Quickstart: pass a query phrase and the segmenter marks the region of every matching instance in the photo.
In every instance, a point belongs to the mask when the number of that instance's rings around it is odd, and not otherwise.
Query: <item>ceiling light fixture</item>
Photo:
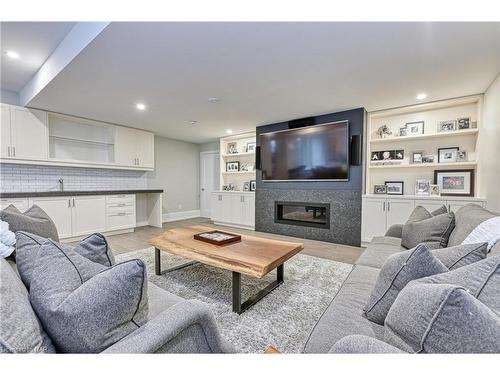
[[[423,100],[427,98],[427,94],[425,93],[419,93],[416,97],[417,100]]]
[[[220,102],[220,99],[215,97],[212,97],[208,98],[208,101],[211,103],[216,103]]]
[[[19,59],[20,56],[19,53],[18,53],[14,51],[8,50],[10,51],[5,51],[6,56],[7,56],[12,59]]]
[[[144,111],[146,108],[145,104],[141,103],[137,103],[136,105],[136,109],[141,110],[139,111]]]
[[[228,134],[232,134],[233,131],[231,129],[227,129],[226,132]]]
[[[191,125],[196,125],[198,121],[194,120],[190,120],[189,123]]]

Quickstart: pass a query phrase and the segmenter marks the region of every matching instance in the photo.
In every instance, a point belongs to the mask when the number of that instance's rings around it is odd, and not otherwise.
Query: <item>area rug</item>
[[[239,353],[262,353],[267,346],[271,345],[286,353],[300,353],[308,337],[315,324],[334,297],[351,270],[352,265],[300,254],[285,263],[285,282],[241,315],[232,312],[232,291],[231,287],[232,275],[230,271],[198,264],[159,276],[154,274],[154,247],[116,256],[118,262],[135,258],[143,260],[147,266],[149,280],[158,286],[185,299],[195,299],[205,302],[213,311],[223,336],[236,347]],[[242,275],[242,301],[277,278],[275,270],[262,279],[258,279]],[[162,269],[185,263],[185,259],[162,252]]]

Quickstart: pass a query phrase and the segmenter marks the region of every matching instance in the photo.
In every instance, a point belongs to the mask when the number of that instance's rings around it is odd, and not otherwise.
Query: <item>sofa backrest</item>
[[[455,212],[455,227],[449,238],[448,247],[455,246],[461,244],[474,229],[481,223],[498,215],[483,208],[475,204],[468,204]]]

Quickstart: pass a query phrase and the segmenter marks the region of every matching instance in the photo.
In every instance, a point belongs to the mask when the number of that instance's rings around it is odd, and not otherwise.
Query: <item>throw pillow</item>
[[[442,206],[431,212],[432,217],[433,216],[436,216],[442,214],[449,212],[448,211],[445,205],[440,205]]]
[[[475,204],[469,204],[463,207],[462,207],[455,213],[456,225],[455,229],[450,236],[449,241],[449,246],[453,246],[461,244],[474,229],[481,223],[498,215],[495,214]],[[477,242],[487,242],[485,241],[474,241]]]
[[[383,324],[389,310],[399,293],[410,281],[424,277],[448,271],[448,268],[443,265],[424,244],[420,244],[416,248],[391,255],[383,265],[368,301],[364,309],[364,314],[369,320],[379,324]]]
[[[29,290],[32,277],[31,275],[37,256],[42,244],[47,240],[45,238],[19,230],[16,234],[16,261],[18,270],[25,285]],[[68,250],[73,250],[79,254],[92,261],[109,267],[115,264],[115,261],[112,252],[105,239],[101,234],[94,234],[85,238],[75,247],[65,244],[58,245]]]
[[[471,264],[486,258],[487,252],[487,243],[477,243],[475,244],[461,245],[433,250],[432,254],[444,264],[448,269],[452,270],[466,265]]]
[[[93,262],[75,252],[63,247],[48,239],[41,247],[32,274],[30,293],[30,301],[39,318],[52,339],[58,351],[72,353],[98,353],[125,337],[146,322],[148,312],[146,267],[141,260],[130,260],[109,268]]]
[[[446,247],[450,235],[455,225],[455,220],[454,215],[451,211],[450,213],[441,214],[430,218],[418,221],[410,221],[404,224],[402,231],[402,238],[401,245],[407,249],[412,248],[423,242],[435,243],[442,247]]]
[[[29,208],[26,212],[22,213],[13,205],[10,205],[0,212],[0,219],[9,223],[9,228],[12,232],[23,231],[35,234],[45,238],[50,238],[55,241],[59,241],[59,238],[56,226],[49,216],[39,207],[36,204]]]
[[[470,244],[480,242],[487,242],[487,251],[489,252],[498,241],[500,241],[500,216],[497,216],[486,220],[481,223],[475,228],[472,231],[464,240],[461,244]]]
[[[420,353],[500,353],[500,317],[493,311],[460,286],[447,284],[427,284],[417,280],[410,283],[401,291],[389,312],[385,321],[385,341],[405,351]]]

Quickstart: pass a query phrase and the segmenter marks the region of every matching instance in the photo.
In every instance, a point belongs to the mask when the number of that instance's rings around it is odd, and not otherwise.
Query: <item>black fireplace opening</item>
[[[330,204],[322,203],[300,202],[291,202],[275,201],[275,213],[274,222],[279,223],[328,229],[330,228]]]

